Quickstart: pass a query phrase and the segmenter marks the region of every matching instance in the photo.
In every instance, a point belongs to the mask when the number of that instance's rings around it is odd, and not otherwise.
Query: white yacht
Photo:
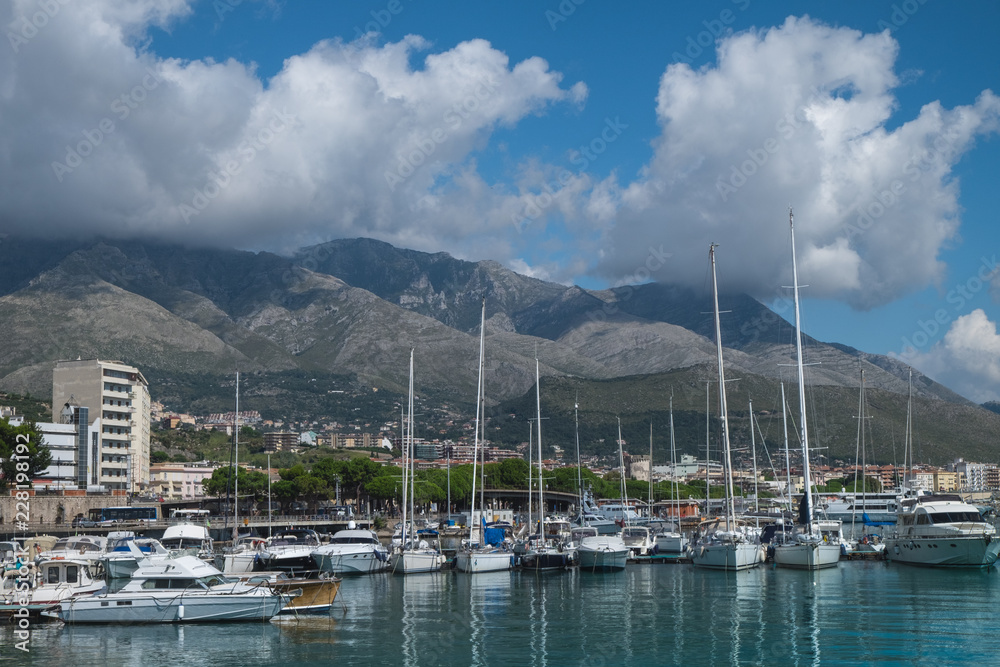
[[[206,526],[184,523],[168,526],[160,540],[161,545],[169,551],[177,553],[181,552],[198,557],[204,560],[213,559],[213,541]]]
[[[116,592],[104,591],[91,596],[75,598],[61,602],[58,607],[42,613],[70,623],[171,623],[267,620],[279,613],[291,600],[291,595],[274,592],[270,587],[228,579],[215,567],[196,557],[187,555],[146,556],[133,546],[133,553],[139,564],[126,585]]]
[[[688,539],[681,531],[677,523],[669,522],[654,533],[654,539],[657,553],[667,555],[680,555],[686,553],[688,546]]]
[[[107,537],[96,535],[74,535],[61,538],[56,542],[52,549],[41,553],[35,558],[36,562],[58,558],[68,558],[93,562],[98,560],[106,553],[108,542]]]
[[[589,572],[621,570],[625,568],[629,549],[621,537],[614,535],[602,535],[594,534],[582,537],[576,550],[577,558],[580,570]]]
[[[0,585],[0,616],[10,615],[22,607],[27,608],[29,614],[34,614],[57,605],[63,601],[73,597],[91,595],[103,589],[106,585],[101,576],[102,570],[98,562],[88,559],[56,556],[37,560],[27,576],[21,576],[17,570],[8,571],[4,576]]]
[[[130,547],[134,544],[137,548],[139,553],[145,555],[168,555],[168,551],[154,538],[138,537],[131,531],[113,531],[108,534],[108,541],[106,553],[100,559],[108,579],[128,579],[138,566],[135,553]]]
[[[268,539],[266,544],[254,560],[254,571],[279,571],[301,576],[306,573],[315,572],[316,568],[312,555],[315,550],[321,546],[318,534],[312,529],[284,529]]]
[[[234,545],[224,548],[220,553],[215,555],[214,562],[215,566],[225,574],[244,574],[253,571],[255,562],[266,545],[266,541],[263,537],[243,535],[237,538]]]
[[[357,528],[354,522],[349,522],[347,529],[335,532],[329,542],[313,550],[312,557],[319,571],[334,574],[338,576],[376,573],[386,569],[389,557],[388,551],[380,542],[376,533],[370,530]]]
[[[626,526],[622,531],[621,536],[623,541],[629,550],[629,557],[633,558],[637,556],[649,556],[653,555],[656,543],[651,530],[646,526]]]
[[[886,552],[890,560],[915,565],[938,567],[989,567],[997,561],[1000,546],[995,527],[984,520],[976,507],[963,501],[960,496],[951,494],[919,496],[903,500],[897,519],[896,529],[885,540]]]

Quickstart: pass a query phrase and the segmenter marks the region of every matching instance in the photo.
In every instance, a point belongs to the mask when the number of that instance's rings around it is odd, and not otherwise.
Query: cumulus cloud
[[[935,380],[978,403],[1000,399],[1000,336],[997,332],[996,323],[990,320],[982,309],[977,309],[954,320],[944,338],[925,352],[912,352],[905,360]]]
[[[600,267],[607,277],[632,274],[644,261],[647,246],[663,243],[675,256],[655,278],[666,281],[702,281],[708,243],[719,242],[720,283],[767,298],[791,279],[787,206],[795,207],[800,276],[811,285],[810,296],[842,299],[859,308],[875,307],[944,277],[939,249],[956,235],[959,225],[958,184],[951,171],[960,157],[972,147],[977,136],[997,131],[1000,101],[991,91],[984,91],[974,103],[949,110],[931,101],[916,116],[891,129],[890,118],[898,105],[892,91],[900,84],[894,69],[898,46],[889,33],[870,34],[824,25],[807,18],[789,18],[780,27],[732,35],[718,42],[717,64],[696,70],[683,63],[671,64],[662,75],[656,105],[661,133],[654,143],[654,155],[636,182],[605,186],[598,206],[607,207],[607,188],[617,189],[615,222],[603,228],[609,249]]]
[[[562,76],[537,57],[514,63],[484,40],[474,39],[437,53],[418,35],[382,45],[373,34],[351,43],[321,41],[305,52],[288,58],[279,74],[264,82],[249,63],[175,60],[157,56],[144,33],[152,25],[167,27],[191,14],[191,4],[182,0],[108,0],[82,3],[53,3],[59,10],[0,62],[0,165],[0,220],[7,231],[53,236],[62,233],[157,236],[162,238],[282,250],[342,236],[373,236],[402,246],[506,259],[513,254],[511,214],[523,207],[523,192],[487,184],[477,170],[475,155],[498,127],[511,127],[527,115],[542,113],[553,104],[581,105],[588,94],[584,83],[563,86]],[[5,26],[38,8],[32,0],[16,0],[0,18]]]

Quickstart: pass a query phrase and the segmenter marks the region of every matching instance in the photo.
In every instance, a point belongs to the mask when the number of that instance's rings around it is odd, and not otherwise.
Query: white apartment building
[[[217,466],[204,463],[167,463],[153,464],[150,468],[150,474],[149,491],[166,499],[200,499],[205,497],[203,480],[212,476]]]
[[[86,486],[100,485],[112,490],[126,490],[134,493],[146,487],[149,481],[150,427],[150,398],[147,381],[136,368],[117,361],[105,361],[97,359],[79,360],[72,361],[58,361],[53,371],[53,400],[54,412],[64,406],[87,408],[87,425],[100,424],[97,442],[86,467]]]

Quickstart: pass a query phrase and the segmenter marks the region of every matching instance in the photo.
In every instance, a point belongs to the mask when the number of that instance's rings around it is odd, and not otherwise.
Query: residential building
[[[86,489],[88,485],[97,485],[97,480],[89,478],[88,469],[93,469],[89,464],[96,454],[101,426],[99,418],[91,425],[87,424],[87,408],[65,405],[60,413],[60,421],[51,423],[36,422],[36,428],[40,431],[43,444],[49,449],[52,459],[50,465],[33,480],[35,487],[58,489]],[[10,423],[15,427],[24,422],[21,416],[10,417]]]
[[[200,499],[205,497],[203,480],[211,477],[217,466],[204,463],[168,463],[154,464],[150,466],[150,479],[149,488],[151,492],[166,499]]]
[[[92,426],[99,421],[100,428],[95,449],[90,452],[91,459],[86,466],[87,485],[100,485],[112,490],[139,491],[147,486],[149,479],[150,428],[150,410],[151,404],[147,381],[139,370],[122,362],[96,359],[78,360],[72,361],[58,361],[53,371],[53,406],[68,406],[86,409],[88,425]],[[78,458],[78,477],[81,466]]]
[[[285,451],[289,451],[294,447],[298,445],[299,439],[299,434],[288,431],[277,431],[275,432],[268,432],[263,434],[264,444],[265,451],[270,452]]]

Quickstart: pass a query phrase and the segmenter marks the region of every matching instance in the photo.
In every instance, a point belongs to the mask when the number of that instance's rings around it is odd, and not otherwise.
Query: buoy
[[[177,616],[178,620],[183,620],[184,618],[184,608],[183,604],[179,604],[178,609]]]

